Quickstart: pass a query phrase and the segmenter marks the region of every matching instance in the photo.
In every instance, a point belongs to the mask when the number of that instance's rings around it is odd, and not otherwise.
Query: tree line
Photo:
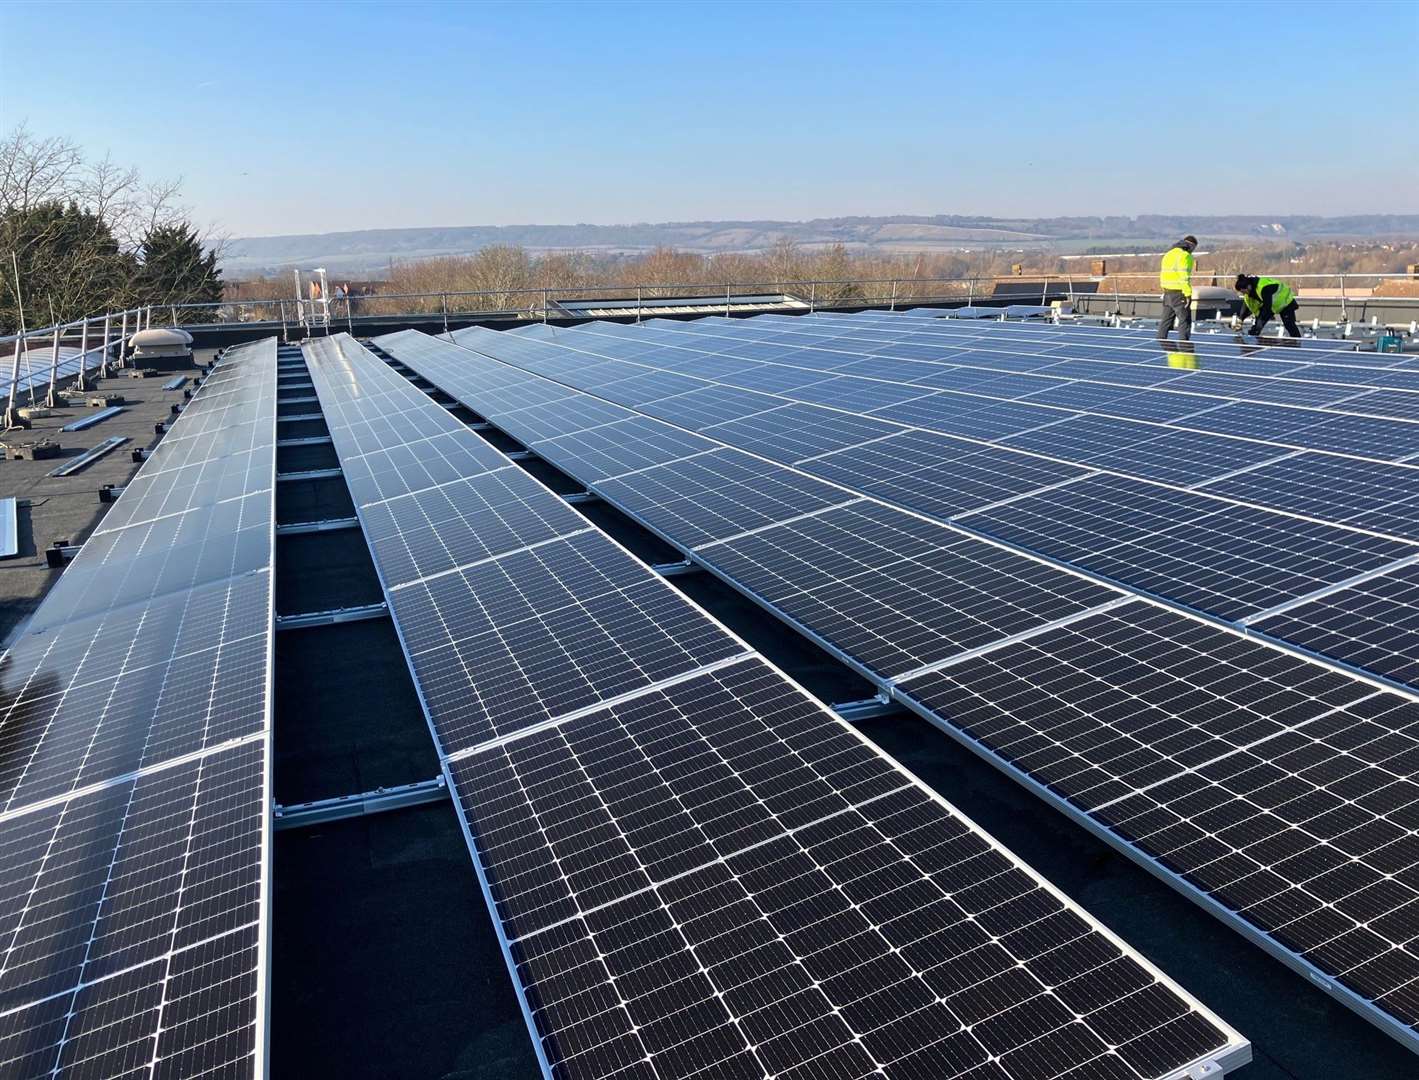
[[[136,169],[116,165],[110,157],[94,160],[67,139],[37,137],[22,125],[0,139],[0,334],[18,331],[22,307],[27,329],[137,306],[221,301],[223,293],[219,242],[198,232],[180,201],[180,182],[145,180]]]
[[[902,299],[958,298],[990,292],[992,279],[1012,276],[1097,279],[1093,258],[1068,258],[1048,253],[997,250],[942,253],[884,253],[843,246],[806,247],[786,239],[761,252],[707,255],[664,247],[633,255],[574,252],[533,252],[515,245],[491,245],[471,254],[391,263],[381,281],[352,284],[356,314],[436,311],[446,302],[449,311],[531,309],[540,306],[542,289],[553,299],[616,295],[650,299],[710,292],[732,282],[737,293],[803,291],[798,282],[817,282],[813,297],[822,304],[884,301],[893,291]],[[1419,261],[1419,244],[1370,242],[1309,244],[1255,242],[1220,246],[1199,259],[1199,273],[1227,285],[1239,270],[1285,274],[1390,273]],[[1100,288],[1134,292],[1155,290],[1158,258],[1150,257],[1105,257],[1107,275]],[[275,274],[228,286],[229,300],[291,297],[291,277]],[[394,294],[424,294],[422,302],[380,298]],[[974,289],[962,279],[979,279]]]

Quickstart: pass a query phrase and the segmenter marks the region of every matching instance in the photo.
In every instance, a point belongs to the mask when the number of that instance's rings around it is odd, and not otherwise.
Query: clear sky
[[[820,217],[850,214],[931,213],[1049,216],[1070,214],[1419,212],[1419,94],[1414,81],[1419,2],[1308,2],[873,4],[718,3],[572,4],[286,3],[0,3],[0,132],[24,120],[36,135],[60,134],[158,177],[180,176],[196,218],[238,236],[409,226]]]

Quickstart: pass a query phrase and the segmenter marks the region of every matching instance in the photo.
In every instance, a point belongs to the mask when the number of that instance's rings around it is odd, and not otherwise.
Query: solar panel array
[[[655,399],[611,383],[615,400],[806,472],[991,536],[1226,621],[1243,623],[1400,683],[1415,671],[1410,638],[1419,628],[1419,606],[1405,603],[1404,574],[1419,551],[1419,528],[1389,494],[1419,483],[1419,467],[1355,456],[1419,453],[1419,422],[1353,412],[1373,390],[1301,378],[1337,365],[1386,386],[1405,379],[1419,390],[1419,372],[1364,366],[1367,354],[1272,347],[1257,350],[1204,342],[1203,368],[1170,368],[1155,348],[1096,344],[1100,330],[1012,324],[973,324],[948,330],[949,322],[877,314],[850,321],[775,317],[634,326],[600,325],[559,333],[558,345],[583,351],[597,363],[633,363],[642,371],[700,380]],[[1122,417],[1143,397],[1189,415],[1147,423]],[[1089,395],[1091,411],[1069,411],[1039,402],[1063,391]],[[1337,604],[1364,648],[1338,648],[1334,631]],[[1285,374],[1249,374],[1232,368],[1261,364]],[[1332,590],[1352,583],[1367,590],[1329,599]],[[1303,393],[1314,395],[1308,405],[1274,405]],[[1368,483],[1372,510],[1355,511]],[[1277,488],[1282,476],[1306,503]],[[882,405],[885,393],[917,395]],[[1295,363],[1301,352],[1326,362]]]
[[[355,341],[342,335],[306,345],[307,361],[425,709],[546,1072],[557,1077],[959,1077],[982,1080],[1178,1077],[1205,1060],[1238,1065],[1250,1055],[1244,1042],[959,814],[641,564]],[[594,428],[622,409],[523,375],[502,388],[547,423],[564,414]],[[818,483],[761,487],[752,511],[765,520],[823,510]],[[701,529],[732,507],[707,498]],[[674,431],[647,451],[676,456]]]
[[[895,696],[936,721],[1244,929],[1413,1046],[1419,1011],[1419,953],[1413,947],[1419,864],[1414,696],[1383,691],[1340,670],[1247,638],[1238,632],[1037,561],[848,488],[694,434],[737,430],[744,440],[774,438],[773,411],[803,408],[751,386],[684,390],[687,370],[756,371],[756,362],[716,355],[678,372],[591,354],[576,346],[622,339],[641,359],[664,348],[635,330],[551,332],[540,328],[508,335],[473,329],[456,336],[499,364],[411,332],[379,340],[382,347],[858,667]],[[823,439],[860,437],[861,411],[845,426],[846,407],[796,426],[791,454],[813,448],[800,462],[824,461]],[[1213,591],[1238,604],[1241,588],[1296,598],[1298,588],[1239,568]],[[1354,567],[1384,566],[1392,550],[1348,543]],[[1076,479],[1049,477],[1054,492],[1099,477],[1083,470]],[[770,403],[736,428],[735,421],[763,395]],[[761,492],[794,490],[769,510]],[[565,394],[572,385],[593,388],[598,396]],[[657,411],[678,420],[675,427],[647,415]],[[638,409],[608,407],[613,396]],[[1310,565],[1312,581],[1330,571]],[[754,475],[740,481],[728,466]]]
[[[8,1077],[251,1076],[264,1072],[269,760],[275,465],[275,340],[269,339],[229,350],[0,660],[0,1073]]]

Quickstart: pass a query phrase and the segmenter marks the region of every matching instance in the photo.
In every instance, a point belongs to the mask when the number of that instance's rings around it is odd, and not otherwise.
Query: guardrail
[[[354,325],[354,320],[371,316],[434,315],[447,319],[472,315],[501,315],[511,319],[544,320],[564,316],[561,302],[602,300],[652,318],[656,307],[646,302],[693,298],[702,303],[723,301],[726,312],[733,310],[735,296],[775,294],[808,307],[883,306],[893,310],[922,304],[998,300],[1047,303],[1054,298],[1071,300],[1077,295],[1125,297],[1158,293],[1156,269],[1114,271],[1101,276],[1052,272],[924,278],[918,277],[662,283],[635,285],[537,286],[499,289],[380,293],[312,299],[283,297],[186,304],[147,305],[27,331],[23,340],[81,336],[101,331],[106,344],[117,333],[121,359],[130,333],[157,325],[230,325],[256,322],[280,326],[285,337],[292,327]],[[1344,320],[1348,301],[1368,299],[1377,285],[1389,281],[1413,281],[1419,298],[1419,279],[1404,273],[1289,274],[1282,271],[1272,273],[1304,291],[1323,289],[1336,293]],[[1230,288],[1235,271],[1203,268],[1195,272],[1194,282]],[[5,358],[22,335],[0,335],[0,358]]]

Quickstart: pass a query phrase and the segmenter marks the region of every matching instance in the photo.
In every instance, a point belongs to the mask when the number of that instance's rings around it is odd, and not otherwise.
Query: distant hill
[[[470,253],[494,244],[517,245],[532,251],[574,250],[611,255],[631,255],[662,246],[707,254],[760,251],[785,238],[808,248],[841,243],[852,249],[884,252],[1013,249],[1073,253],[1174,240],[1185,231],[1197,234],[1205,244],[1246,239],[1308,241],[1354,239],[1419,239],[1419,215],[1368,215],[1344,217],[1168,216],[1003,219],[949,215],[846,217],[801,221],[712,221],[614,225],[522,225],[381,229],[319,234],[243,238],[232,241],[222,263],[229,276],[320,265],[344,274],[377,274],[391,262]]]

